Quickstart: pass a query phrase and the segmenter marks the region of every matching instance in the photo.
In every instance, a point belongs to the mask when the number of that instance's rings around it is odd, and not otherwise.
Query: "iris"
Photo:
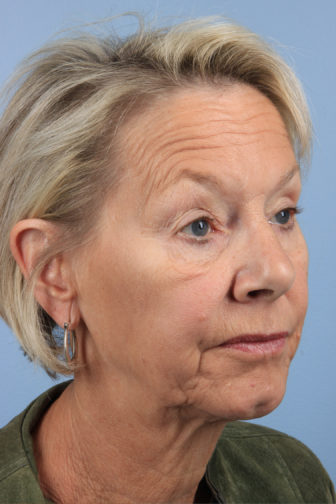
[[[198,237],[204,237],[209,231],[210,226],[208,222],[206,220],[202,219],[195,220],[197,221],[192,222],[190,226],[192,234],[193,234]]]
[[[283,210],[282,210],[275,215],[275,220],[276,218],[277,223],[283,225],[288,223],[291,217],[291,213],[290,209],[285,209]]]

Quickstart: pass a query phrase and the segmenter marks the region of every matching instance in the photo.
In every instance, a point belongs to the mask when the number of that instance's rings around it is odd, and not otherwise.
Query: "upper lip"
[[[283,332],[270,333],[246,334],[237,336],[223,342],[222,345],[238,343],[262,343],[278,339],[288,337],[288,331],[281,331]]]

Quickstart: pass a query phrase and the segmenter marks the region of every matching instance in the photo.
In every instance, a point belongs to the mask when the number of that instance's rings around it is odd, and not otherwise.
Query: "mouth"
[[[279,333],[265,334],[260,334],[242,335],[231,339],[220,345],[220,347],[229,349],[234,351],[250,353],[251,354],[266,356],[266,355],[271,356],[281,353],[286,343],[288,336],[288,332],[277,332]]]

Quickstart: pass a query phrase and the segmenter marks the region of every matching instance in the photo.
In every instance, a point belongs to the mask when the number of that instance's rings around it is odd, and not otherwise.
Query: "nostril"
[[[263,297],[268,297],[273,295],[274,291],[270,289],[257,289],[248,292],[248,296],[252,298]]]

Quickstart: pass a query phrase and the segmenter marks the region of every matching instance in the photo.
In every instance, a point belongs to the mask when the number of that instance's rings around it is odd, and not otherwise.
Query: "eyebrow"
[[[186,179],[191,180],[203,186],[207,186],[211,189],[219,190],[222,183],[216,175],[209,174],[205,175],[202,173],[189,168],[185,168],[174,177],[169,180],[166,179],[164,184],[162,184],[161,190],[163,191],[170,186],[177,184],[181,180]]]
[[[208,187],[208,188],[217,192],[221,192],[221,189],[225,187],[222,180],[221,180],[215,175],[209,174],[205,175],[202,173],[189,168],[185,168],[174,177],[169,180],[165,179],[160,190],[162,192],[169,187],[176,184],[181,180],[186,179],[191,180],[195,182],[200,185]],[[274,193],[278,192],[282,189],[294,178],[297,173],[300,173],[300,167],[297,163],[291,169],[281,176],[279,181],[274,188]]]
[[[297,163],[293,168],[283,175],[278,183],[275,188],[275,192],[277,192],[282,189],[294,178],[296,174],[301,172],[300,166]]]

